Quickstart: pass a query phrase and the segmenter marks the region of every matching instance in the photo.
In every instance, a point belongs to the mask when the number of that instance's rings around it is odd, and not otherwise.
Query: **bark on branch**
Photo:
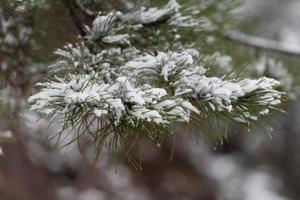
[[[79,32],[82,37],[85,37],[86,33],[84,30],[83,26],[81,22],[74,9],[74,4],[73,0],[64,0],[64,2],[69,11],[70,17],[71,17]]]
[[[231,30],[225,30],[224,32],[224,36],[229,39],[254,48],[269,50],[275,51],[289,55],[294,56],[300,56],[300,47],[298,46],[285,43],[269,39],[261,38],[262,37],[251,36],[237,31]]]

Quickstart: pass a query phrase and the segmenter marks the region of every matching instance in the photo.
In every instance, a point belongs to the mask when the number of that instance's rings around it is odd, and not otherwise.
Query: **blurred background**
[[[40,116],[28,110],[26,99],[32,92],[33,85],[47,74],[46,67],[54,61],[53,51],[68,42],[73,43],[77,41],[78,32],[71,20],[66,9],[59,1],[45,2],[43,9],[38,9],[33,12],[24,12],[22,17],[16,16],[10,8],[0,4],[0,133],[0,200],[100,200],[105,199],[144,200],[161,199],[186,200],[300,200],[300,108],[297,85],[300,79],[300,4],[300,0],[244,0],[237,9],[240,17],[234,29],[251,37],[264,38],[285,45],[295,53],[275,51],[251,45],[232,37],[224,36],[223,41],[226,45],[225,53],[232,55],[232,63],[236,60],[257,60],[246,66],[248,71],[254,70],[257,75],[264,75],[267,70],[262,70],[261,65],[269,67],[268,72],[283,83],[290,96],[289,100],[285,106],[286,113],[276,114],[265,120],[270,121],[274,130],[270,136],[264,128],[257,127],[249,132],[238,129],[228,130],[233,133],[221,144],[215,144],[191,134],[186,134],[184,128],[178,127],[174,153],[170,162],[170,156],[173,146],[171,141],[160,149],[141,140],[143,160],[142,170],[137,170],[125,161],[114,162],[104,154],[94,166],[78,154],[77,145],[71,145],[63,151],[54,150],[47,142],[46,136],[55,131],[55,124],[48,128],[49,122],[44,119],[37,121]],[[102,10],[112,8],[115,1],[104,1]],[[130,7],[130,2],[123,0],[123,4]],[[31,36],[35,38],[34,42],[30,42]],[[20,13],[24,8],[18,6]]]

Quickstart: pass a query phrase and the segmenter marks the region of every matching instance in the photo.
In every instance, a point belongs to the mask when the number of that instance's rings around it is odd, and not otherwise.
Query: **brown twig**
[[[86,33],[84,30],[83,26],[81,22],[74,9],[74,2],[71,0],[64,0],[64,2],[69,11],[70,17],[71,17],[79,32],[82,37],[85,37]]]

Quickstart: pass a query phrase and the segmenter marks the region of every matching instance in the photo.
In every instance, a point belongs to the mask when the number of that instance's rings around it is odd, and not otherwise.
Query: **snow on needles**
[[[132,120],[145,120],[154,122],[159,124],[164,123],[169,123],[175,119],[181,121],[189,121],[189,116],[191,111],[196,110],[192,105],[182,99],[170,100],[173,104],[169,105],[164,105],[166,101],[162,99],[168,94],[164,89],[151,87],[150,85],[144,85],[141,87],[134,87],[126,77],[121,77],[115,80],[115,82],[111,84],[99,84],[88,75],[71,75],[65,80],[58,78],[54,81],[44,83],[38,85],[43,87],[40,92],[30,97],[28,102],[33,103],[31,109],[47,115],[50,114],[59,113],[65,115],[75,109],[81,109],[83,113],[89,113],[97,117],[101,117],[107,115],[111,122],[115,124],[119,123],[122,117],[128,117]]]
[[[216,63],[222,67],[227,68],[231,63],[231,57],[223,57],[219,54],[204,56],[195,49],[193,44],[184,44],[184,40],[172,50],[163,42],[168,43],[167,38],[158,40],[164,48],[156,48],[148,36],[156,22],[165,23],[169,26],[195,26],[195,22],[192,18],[181,15],[180,10],[181,6],[174,0],[170,0],[163,8],[157,8],[143,9],[125,14],[115,11],[97,16],[93,23],[91,28],[87,28],[87,38],[82,38],[82,42],[74,45],[69,44],[54,52],[60,57],[49,69],[58,76],[38,85],[40,88],[39,92],[28,99],[32,109],[44,115],[60,115],[63,119],[63,127],[76,128],[78,124],[86,124],[93,123],[104,132],[121,135],[127,132],[135,132],[142,131],[154,141],[158,138],[158,133],[162,127],[173,127],[176,122],[189,122],[198,123],[200,119],[213,115],[222,119],[224,118],[244,123],[248,125],[257,120],[259,116],[268,114],[272,110],[277,110],[282,101],[284,93],[275,89],[281,84],[273,79],[264,77],[257,79],[231,79],[223,77],[211,76],[207,73],[205,58],[217,57]],[[153,44],[150,48],[144,44]],[[173,24],[176,17],[178,23]]]
[[[255,97],[251,103],[266,106],[266,107],[280,104],[283,93],[275,90],[280,84],[277,80],[264,77],[253,80],[249,79],[239,80],[223,80],[222,78],[205,76],[206,69],[195,64],[193,57],[187,50],[181,53],[173,52],[158,52],[157,55],[147,55],[140,57],[128,62],[125,66],[125,69],[128,69],[130,74],[134,76],[140,76],[144,79],[150,79],[163,80],[168,82],[168,85],[174,87],[174,95],[178,97],[190,95],[194,99],[196,99],[200,102],[206,102],[211,109],[211,110],[220,112],[224,111],[229,112],[235,111],[233,105],[239,102],[239,100],[250,96]]]
[[[192,27],[199,26],[203,24],[203,20],[197,20],[192,16],[183,16],[180,11],[181,6],[177,2],[176,0],[170,0],[164,7],[160,8],[154,7],[147,9],[145,7],[141,7],[141,9],[124,14],[119,11],[114,11],[107,14],[100,13],[93,22],[91,27],[86,26],[87,38],[93,40],[99,40],[105,43],[110,44],[130,44],[129,39],[131,35],[123,32],[132,29],[132,30],[143,27],[143,25],[149,25],[161,22],[165,22],[171,27]]]
[[[158,22],[166,19],[172,15],[173,14],[178,12],[180,7],[176,0],[170,0],[164,7],[160,9],[156,7],[150,8],[147,11],[145,7],[143,7],[138,11],[137,12],[132,14],[131,17],[130,17],[133,22],[137,23],[146,24],[150,24]]]

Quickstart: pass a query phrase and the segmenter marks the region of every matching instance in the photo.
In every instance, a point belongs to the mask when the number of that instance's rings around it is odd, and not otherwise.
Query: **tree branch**
[[[222,33],[224,33],[224,37],[248,46],[260,49],[270,50],[275,51],[286,54],[292,56],[300,56],[300,47],[298,46],[288,44],[277,41],[259,37],[247,35],[243,33],[233,30],[226,30]]]
[[[82,37],[85,37],[86,33],[84,30],[83,26],[74,9],[74,5],[72,0],[64,0],[64,2],[69,11],[69,14],[77,28],[79,32]]]
[[[75,0],[74,3],[74,5],[80,9],[85,15],[89,17],[93,17],[93,18],[97,16],[97,12],[95,12],[87,8],[82,4],[81,0]]]

